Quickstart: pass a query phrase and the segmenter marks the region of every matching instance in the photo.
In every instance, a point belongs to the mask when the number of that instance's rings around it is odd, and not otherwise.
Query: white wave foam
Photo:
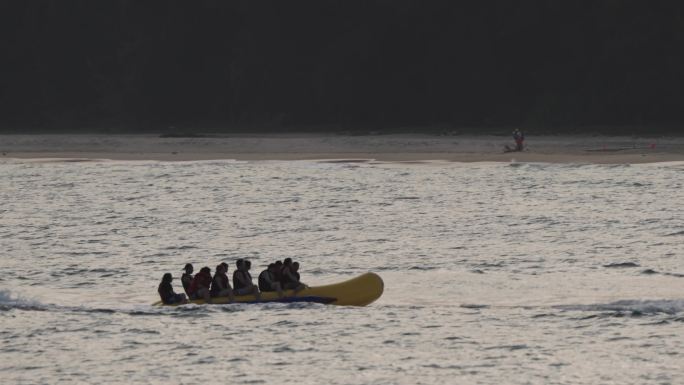
[[[560,306],[558,307],[565,310],[588,311],[599,311],[628,312],[644,314],[656,314],[660,313],[673,314],[684,312],[684,300],[622,300],[605,304],[581,305],[574,305]]]
[[[50,303],[50,304],[41,303],[37,300],[24,297],[17,295],[6,289],[0,289],[0,310],[8,310],[15,309],[31,311],[57,311],[83,313],[116,313],[121,312],[126,313],[137,312],[137,310],[129,307],[94,307],[85,305],[73,306],[69,306]]]
[[[37,301],[32,299],[28,299],[14,294],[9,290],[5,289],[0,289],[0,308],[10,309],[13,308],[31,310],[44,310],[46,306]]]

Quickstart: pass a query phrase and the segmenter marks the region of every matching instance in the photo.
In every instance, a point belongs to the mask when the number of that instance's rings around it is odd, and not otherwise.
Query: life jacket
[[[190,294],[196,293],[199,288],[209,288],[212,280],[211,275],[200,272],[194,277],[191,283],[189,288]]]
[[[221,290],[229,287],[228,277],[223,273],[216,273],[211,283],[210,295],[215,296],[213,295],[218,295]]]
[[[262,291],[273,291],[272,283],[275,282],[275,274],[268,270],[264,270],[259,276],[258,278],[258,282],[259,290]]]
[[[239,278],[240,277],[242,277],[245,282],[251,282],[251,276],[248,272],[244,272],[237,270],[235,270],[233,276],[233,285],[235,289],[236,290],[248,287],[248,285],[244,283],[243,284]]]

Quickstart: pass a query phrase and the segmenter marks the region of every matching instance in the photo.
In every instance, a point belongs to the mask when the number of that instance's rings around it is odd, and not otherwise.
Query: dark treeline
[[[663,127],[676,134],[684,120],[684,3],[680,1],[591,1],[317,0],[183,0],[34,0],[0,1],[0,28],[3,38],[0,83],[0,129],[4,131],[55,130],[164,131],[171,125],[185,131],[256,129],[290,132],[308,127],[328,128],[467,127],[483,128],[509,126],[574,128],[604,126]]]

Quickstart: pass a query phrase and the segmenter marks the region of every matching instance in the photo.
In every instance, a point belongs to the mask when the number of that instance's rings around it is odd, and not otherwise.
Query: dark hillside
[[[172,125],[183,130],[258,130],[288,131],[311,127],[322,129],[395,129],[399,127],[467,127],[484,130],[504,126],[543,127],[548,130],[592,130],[601,125],[619,134],[622,126],[684,134],[684,3],[677,1],[510,1],[302,0],[296,1],[150,0],[11,0],[0,2],[1,59],[0,64],[0,131],[33,131],[95,130],[118,131],[161,131]]]

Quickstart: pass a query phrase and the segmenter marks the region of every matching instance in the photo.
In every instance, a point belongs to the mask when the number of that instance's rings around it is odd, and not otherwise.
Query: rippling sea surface
[[[684,164],[604,165],[471,163],[389,164],[342,162],[40,162],[4,160],[0,165],[0,379],[3,384],[63,383],[101,383],[432,384],[450,383],[497,384],[643,383],[684,384]],[[362,308],[296,304],[186,306],[170,309],[152,307],[160,277],[167,271],[178,277],[185,262],[211,267],[245,257],[253,261],[254,277],[270,261],[290,257],[301,262],[302,281],[314,285],[341,281],[371,270],[385,280],[385,293],[377,302]]]

